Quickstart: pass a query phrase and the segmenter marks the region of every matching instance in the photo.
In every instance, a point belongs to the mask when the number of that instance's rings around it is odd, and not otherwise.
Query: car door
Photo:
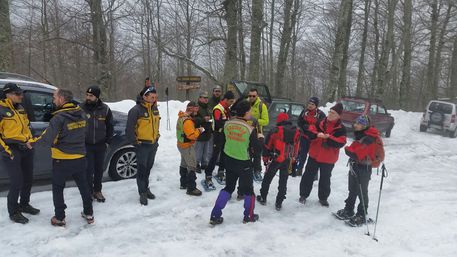
[[[381,128],[382,126],[382,131],[386,131],[390,129],[392,125],[392,117],[388,114],[386,109],[385,106],[381,105],[378,105],[377,115],[378,119],[378,123],[379,121]]]
[[[385,114],[385,108],[382,107],[382,106],[375,103],[370,104],[369,115],[371,117],[371,121],[374,126],[380,131],[385,132],[387,129],[388,120],[386,119],[386,115],[381,114],[383,109]]]
[[[48,126],[50,117],[52,110],[52,100],[53,100],[51,92],[44,92],[29,90],[24,92],[25,100],[25,107],[27,111],[29,119],[31,123],[31,127],[32,135],[35,137],[39,137]],[[50,177],[52,168],[51,152],[49,146],[44,146],[36,145],[34,148],[34,176],[39,177]]]

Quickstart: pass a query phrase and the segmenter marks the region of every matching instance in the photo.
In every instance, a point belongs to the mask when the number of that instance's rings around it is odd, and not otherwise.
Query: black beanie
[[[233,92],[232,91],[228,91],[224,94],[223,99],[232,100],[230,99],[235,99],[235,96]]]
[[[312,103],[317,106],[319,106],[319,98],[314,96],[312,98],[311,96],[308,102]]]
[[[341,115],[343,111],[343,107],[342,103],[338,103],[336,104],[332,107],[330,109],[335,111],[336,112],[340,115]]]
[[[96,97],[97,98],[101,97],[100,96],[100,92],[101,94],[100,88],[96,85],[92,85],[94,86],[90,86],[87,90],[86,93],[90,93]]]

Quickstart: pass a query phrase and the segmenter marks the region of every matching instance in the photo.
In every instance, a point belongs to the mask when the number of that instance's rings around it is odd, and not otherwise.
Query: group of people
[[[214,190],[213,173],[216,165],[220,166],[214,177],[224,187],[219,193],[210,217],[210,223],[216,225],[223,222],[222,211],[237,188],[237,200],[244,200],[244,213],[243,222],[254,222],[260,217],[254,212],[255,202],[265,205],[272,180],[279,169],[279,185],[274,207],[279,211],[286,196],[288,175],[301,175],[299,203],[305,204],[311,192],[316,175],[320,173],[318,194],[320,205],[329,207],[330,181],[332,170],[338,159],[340,149],[346,145],[346,130],[339,119],[344,107],[339,103],[331,108],[327,117],[319,108],[319,99],[315,96],[310,98],[304,111],[300,114],[297,124],[293,124],[286,112],[278,114],[274,128],[264,137],[263,129],[269,122],[267,106],[260,98],[256,89],[249,90],[248,98],[235,99],[234,92],[228,91],[223,94],[220,85],[212,89],[212,97],[206,92],[201,92],[197,101],[189,101],[185,111],[179,112],[176,128],[177,146],[182,159],[179,166],[180,186],[190,196],[199,196],[203,194],[196,186],[197,173],[204,171],[205,177],[202,183],[206,190]],[[24,224],[29,221],[22,213],[36,215],[41,211],[30,205],[30,193],[33,176],[33,151],[37,144],[50,146],[52,158],[52,186],[55,214],[51,220],[51,225],[65,226],[65,205],[63,194],[66,179],[72,177],[77,185],[83,201],[82,217],[90,224],[94,222],[92,201],[105,202],[102,191],[103,162],[106,148],[113,136],[113,116],[108,106],[100,100],[100,87],[92,86],[87,89],[85,103],[79,104],[74,101],[72,91],[58,88],[53,94],[54,111],[48,127],[41,136],[34,138],[30,130],[30,123],[22,104],[23,92],[16,84],[10,83],[3,88],[4,99],[0,100],[0,149],[2,165],[7,168],[11,183],[8,195],[8,210],[11,221]],[[134,146],[137,159],[137,184],[140,204],[145,205],[156,196],[149,189],[149,178],[158,148],[160,115],[157,106],[157,92],[154,86],[146,85],[138,95],[136,105],[129,110],[126,128],[126,136],[128,143]],[[355,141],[344,149],[350,159],[349,192],[345,208],[337,212],[338,217],[352,220],[359,225],[365,221],[368,204],[368,185],[371,174],[371,163],[376,160],[374,144],[379,138],[379,132],[371,125],[368,116],[360,116],[354,123]],[[263,181],[259,196],[254,194],[253,180]],[[361,201],[354,215],[354,207],[357,196]],[[266,169],[262,180],[262,159]]]

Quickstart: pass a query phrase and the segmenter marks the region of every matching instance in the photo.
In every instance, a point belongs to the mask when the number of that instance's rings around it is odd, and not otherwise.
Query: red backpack
[[[378,168],[384,160],[385,156],[384,145],[383,147],[383,142],[380,136],[377,136],[375,142],[375,160],[372,161],[372,167],[374,168]]]

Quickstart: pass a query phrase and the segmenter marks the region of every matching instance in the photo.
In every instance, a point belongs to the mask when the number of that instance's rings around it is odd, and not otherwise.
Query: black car
[[[34,137],[39,136],[48,126],[48,120],[53,108],[52,100],[55,87],[47,84],[36,82],[31,79],[20,75],[4,73],[0,73],[0,89],[6,84],[10,82],[15,83],[24,90],[24,96],[23,105],[28,115],[31,125],[32,133]],[[109,176],[113,180],[127,179],[135,176],[137,172],[137,166],[136,157],[133,146],[126,142],[125,131],[127,120],[127,115],[121,112],[113,111],[114,125],[114,136],[110,144],[107,149],[104,165],[105,171]],[[37,146],[35,149],[34,164],[34,180],[51,178],[52,165],[50,148]],[[0,184],[6,184],[9,180],[6,168],[0,165]]]

